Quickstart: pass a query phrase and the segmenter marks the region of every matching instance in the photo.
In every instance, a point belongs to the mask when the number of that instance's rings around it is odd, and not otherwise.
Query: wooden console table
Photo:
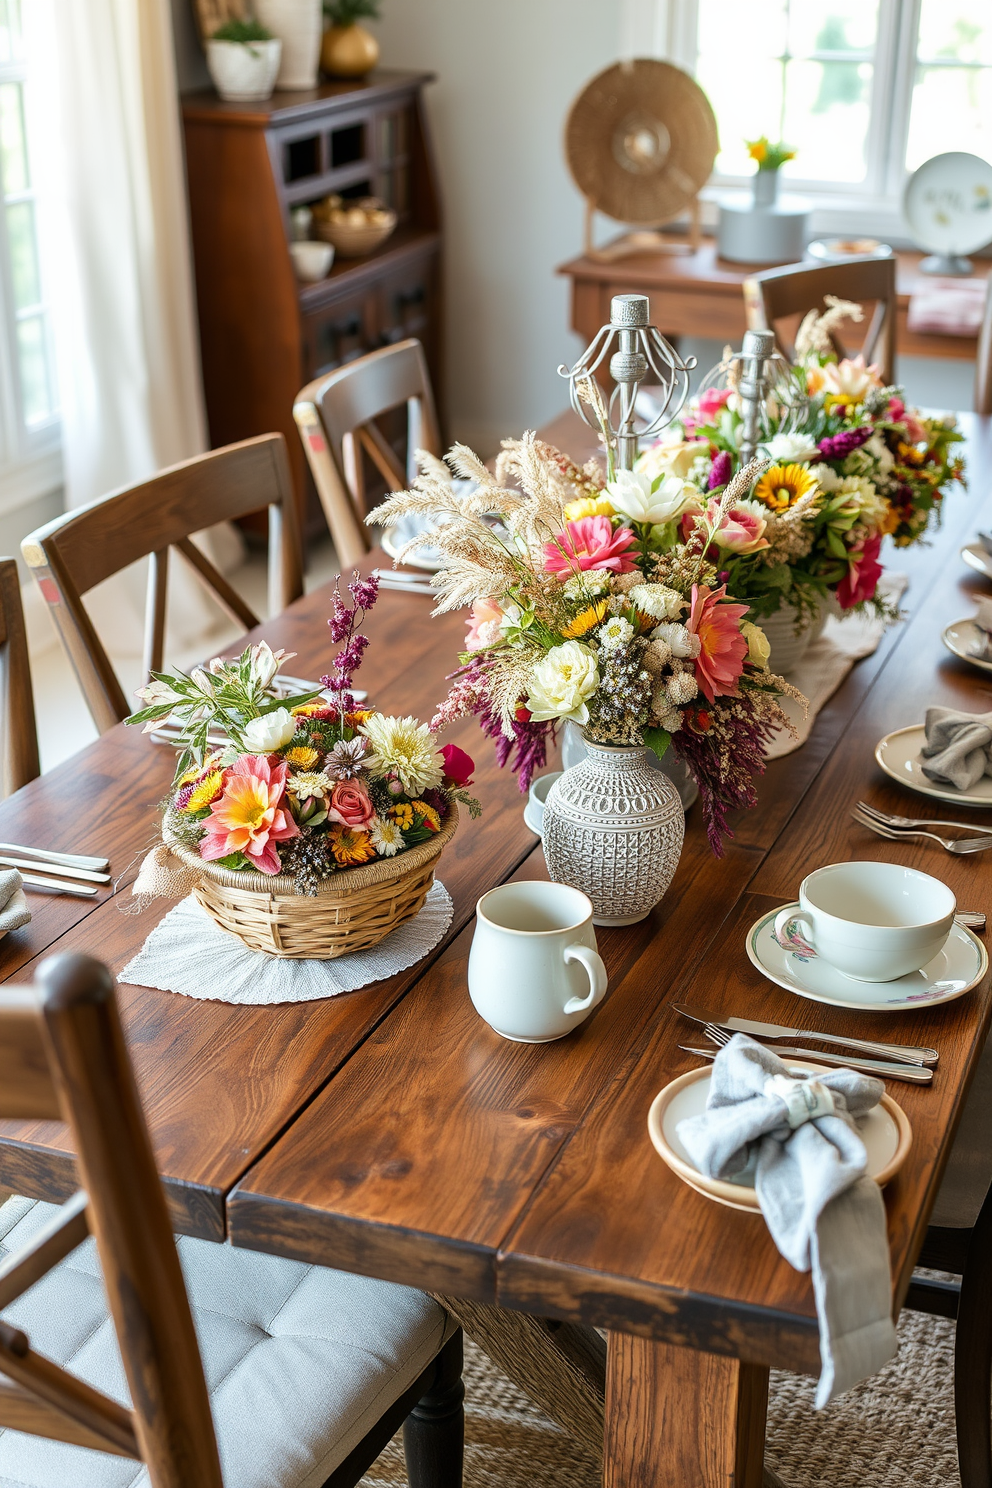
[[[715,239],[705,238],[697,252],[683,255],[640,254],[605,263],[581,255],[560,266],[557,272],[572,281],[571,327],[588,343],[601,326],[609,322],[611,296],[625,291],[649,294],[653,321],[666,336],[697,336],[738,344],[746,327],[742,287],[744,280],[762,267],[732,264],[717,257]],[[897,348],[902,355],[974,360],[978,336],[955,336],[909,332],[907,325],[908,306],[922,254],[901,251],[897,256]],[[977,260],[976,273],[987,276],[992,262]]]

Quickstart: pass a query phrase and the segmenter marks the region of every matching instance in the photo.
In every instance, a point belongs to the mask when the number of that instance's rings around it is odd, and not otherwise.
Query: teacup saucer
[[[987,639],[986,632],[981,629],[973,619],[965,618],[949,624],[942,632],[942,639],[948,650],[961,659],[982,670],[992,673],[992,660],[986,660],[974,654],[975,647],[982,645]]]
[[[786,923],[781,940],[775,936],[774,925],[779,909],[762,916],[749,930],[746,940],[747,953],[753,965],[771,981],[801,997],[846,1008],[885,1011],[905,1010],[947,1002],[962,996],[978,984],[988,968],[988,956],[984,946],[971,931],[955,923],[942,951],[921,970],[884,983],[861,982],[834,969],[806,943],[792,920]],[[799,911],[798,902],[787,907]]]

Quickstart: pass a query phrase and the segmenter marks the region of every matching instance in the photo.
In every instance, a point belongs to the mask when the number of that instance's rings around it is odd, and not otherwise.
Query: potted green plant
[[[279,68],[282,42],[256,20],[231,19],[222,25],[206,43],[206,59],[211,78],[221,98],[227,101],[261,101],[270,98]]]
[[[336,77],[355,78],[363,77],[375,67],[379,58],[379,46],[375,37],[364,27],[357,23],[363,18],[379,19],[379,0],[324,0],[324,13],[330,24],[324,33],[321,51],[321,66],[326,73]]]

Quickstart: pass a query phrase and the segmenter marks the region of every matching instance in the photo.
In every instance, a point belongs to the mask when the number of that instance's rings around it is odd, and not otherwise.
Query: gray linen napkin
[[[31,919],[31,915],[24,902],[22,893],[23,881],[19,872],[15,870],[1,870],[0,875],[0,936],[26,925]]]
[[[885,1089],[881,1081],[841,1068],[813,1076],[791,1070],[775,1053],[743,1034],[736,1034],[714,1059],[706,1112],[678,1123],[677,1134],[696,1167],[711,1178],[732,1178],[756,1155],[755,1192],[766,1223],[780,1253],[799,1271],[811,1270],[820,1332],[821,1372],[815,1399],[817,1409],[884,1365],[896,1353],[885,1208],[879,1186],[866,1175],[867,1156],[854,1122],[877,1104]]]
[[[992,598],[981,596],[976,596],[975,601],[978,610],[973,620],[979,632],[979,637],[975,644],[972,648],[970,654],[979,660],[992,661]]]
[[[992,775],[992,713],[975,715],[949,708],[936,706],[927,709],[925,720],[926,743],[921,751],[922,771],[927,778],[940,785],[950,785],[962,791],[972,789],[984,774]]]

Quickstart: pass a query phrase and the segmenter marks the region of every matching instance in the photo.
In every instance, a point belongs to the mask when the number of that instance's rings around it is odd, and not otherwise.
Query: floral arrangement
[[[767,464],[740,499],[725,511],[710,553],[737,599],[747,601],[755,618],[767,617],[784,604],[795,606],[798,626],[806,625],[829,597],[844,611],[868,605],[888,614],[879,590],[881,543],[887,535],[897,547],[920,541],[939,516],[944,486],[963,479],[963,462],[953,449],[962,439],[953,417],[929,418],[907,407],[901,388],[883,386],[876,366],[866,366],[862,358],[837,360],[830,333],[841,319],[862,319],[862,307],[827,296],[828,311],[806,316],[796,342],[797,363],[765,405],[759,448]],[[739,446],[742,418],[732,362],[725,358],[726,385],[705,387],[667,438],[645,449],[637,462],[636,474],[652,491],[673,474],[689,482],[695,493],[682,522],[694,523],[693,502],[713,512],[741,465]]]
[[[471,605],[463,663],[430,725],[433,730],[461,716],[474,715],[495,746],[499,764],[510,763],[525,791],[561,721],[573,720],[592,741],[617,745],[649,745],[661,757],[670,743],[699,781],[710,842],[719,854],[729,809],[754,804],[753,776],[763,770],[763,747],[775,727],[788,726],[777,699],[796,690],[767,671],[768,648],[762,631],[744,618],[749,607],[732,599],[719,564],[711,560],[714,536],[754,477],[749,467],[709,504],[674,473],[652,481],[614,469],[611,437],[607,435],[607,471],[593,461],[581,469],[566,455],[528,433],[522,440],[506,440],[493,473],[465,446],[455,446],[445,461],[420,453],[421,474],[410,491],[392,495],[368,520],[387,524],[410,516],[422,520],[444,561],[434,579],[441,612]],[[609,429],[602,397],[592,382],[585,389],[604,429]],[[691,503],[696,513],[692,530],[684,534],[679,521]],[[423,542],[422,533],[403,552]]]
[[[795,158],[796,151],[788,147],[782,142],[773,145],[765,135],[754,141],[745,141],[749,157],[756,162],[759,171],[776,171],[785,163]]]
[[[369,640],[358,628],[376,601],[379,580],[355,575],[348,588],[352,603],[346,602],[336,583],[329,627],[338,651],[330,673],[320,678],[323,689],[280,701],[269,689],[277,672],[294,655],[260,642],[229,663],[218,658],[186,674],[154,673],[152,682],[136,694],[146,705],[126,721],[153,730],[168,715],[180,721],[183,747],[165,814],[165,834],[223,868],[294,876],[297,895],[316,895],[322,882],[337,871],[394,856],[439,832],[454,799],[465,803],[474,817],[481,808],[467,793],[475,767],[468,754],[453,744],[439,748],[434,733],[412,717],[394,717],[358,705],[350,689]],[[231,742],[209,752],[208,736],[221,731]]]

